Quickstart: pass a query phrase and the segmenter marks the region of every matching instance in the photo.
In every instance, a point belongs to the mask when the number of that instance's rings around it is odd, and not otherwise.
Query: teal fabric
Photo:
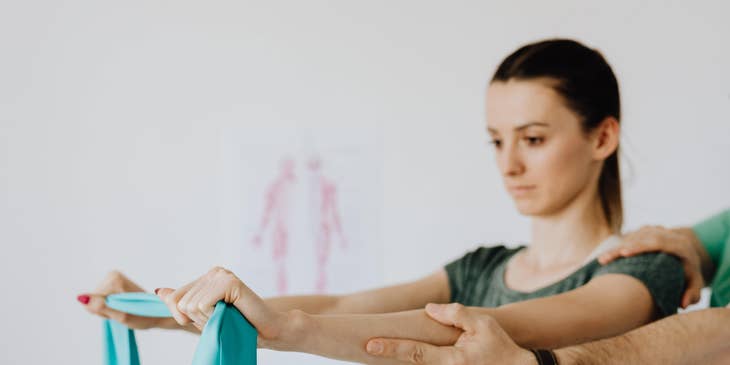
[[[192,363],[194,365],[256,365],[257,334],[256,330],[234,306],[220,301],[216,306],[213,313],[203,330]],[[103,329],[107,365],[140,365],[140,360],[134,331],[123,325],[113,320],[104,320]],[[156,295],[147,293],[124,293],[107,296],[106,302],[108,307],[124,312],[140,316],[153,317],[172,317],[166,305]]]
[[[714,278],[710,285],[712,289],[712,293],[710,304],[713,307],[723,307],[730,303],[730,209],[718,213],[700,222],[693,226],[694,232],[704,246],[715,265],[716,271]]]

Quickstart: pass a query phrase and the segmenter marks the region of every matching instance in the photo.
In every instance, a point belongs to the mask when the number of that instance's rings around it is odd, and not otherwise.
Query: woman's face
[[[487,125],[496,153],[496,160],[506,188],[521,214],[533,216],[546,216],[560,212],[584,192],[595,191],[602,161],[594,157],[594,142],[582,131],[579,116],[566,106],[564,100],[550,85],[551,79],[513,80],[491,83],[487,92]]]

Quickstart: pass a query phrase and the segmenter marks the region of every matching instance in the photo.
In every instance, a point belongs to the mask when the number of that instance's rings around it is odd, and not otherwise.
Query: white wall
[[[90,318],[75,300],[76,294],[92,288],[108,269],[120,268],[142,283],[182,284],[223,259],[216,243],[220,236],[218,187],[223,176],[218,143],[227,130],[241,125],[318,126],[379,126],[383,137],[382,243],[384,284],[420,277],[480,243],[527,240],[526,220],[517,215],[501,186],[484,133],[483,100],[486,82],[500,60],[523,43],[552,36],[572,37],[603,50],[620,80],[624,109],[624,149],[633,166],[625,171],[627,229],[646,223],[687,224],[730,204],[730,142],[729,3],[721,1],[619,1],[592,6],[583,1],[536,2],[332,1],[175,1],[5,1],[0,4],[0,277],[2,281],[0,364],[100,363],[99,322]],[[163,335],[143,334],[146,363],[186,363],[193,352],[194,338],[185,334]]]

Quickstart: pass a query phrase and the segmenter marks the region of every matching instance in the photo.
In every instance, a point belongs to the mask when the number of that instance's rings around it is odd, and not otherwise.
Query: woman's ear
[[[615,117],[609,116],[604,119],[594,131],[594,136],[593,157],[598,160],[604,160],[616,151],[618,147],[620,134],[620,125],[618,121]]]

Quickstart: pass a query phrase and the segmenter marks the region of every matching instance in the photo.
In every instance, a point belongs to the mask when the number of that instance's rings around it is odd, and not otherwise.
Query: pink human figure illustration
[[[318,210],[317,214],[318,222],[315,222],[315,245],[317,264],[317,276],[315,288],[318,293],[322,293],[326,290],[327,284],[326,268],[331,252],[331,246],[332,238],[335,232],[339,237],[342,249],[348,245],[342,229],[340,215],[337,205],[337,189],[335,183],[323,176],[322,170],[322,162],[318,157],[314,157],[309,160],[308,166],[313,178],[312,195],[319,198],[314,201],[314,208]]]
[[[273,246],[272,257],[277,267],[277,276],[276,281],[277,289],[279,294],[285,294],[287,290],[287,275],[285,261],[287,255],[289,235],[289,210],[291,202],[290,192],[296,180],[294,172],[295,164],[293,160],[288,158],[283,160],[281,163],[279,174],[275,180],[268,186],[265,198],[265,204],[261,222],[259,228],[252,241],[253,245],[258,248],[262,247],[263,242],[262,238],[271,222],[273,221],[272,242]]]

